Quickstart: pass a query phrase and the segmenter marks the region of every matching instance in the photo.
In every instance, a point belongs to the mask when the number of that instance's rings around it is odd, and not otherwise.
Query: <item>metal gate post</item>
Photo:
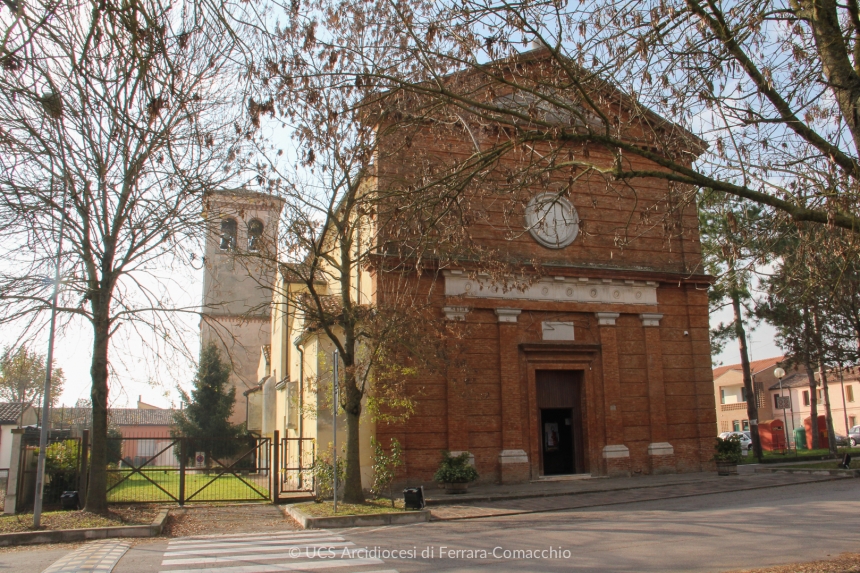
[[[186,449],[186,439],[184,438],[179,438],[180,442],[180,457],[179,464],[180,462],[179,473],[179,505],[183,507],[185,500],[185,483],[186,461],[187,454]]]
[[[86,505],[86,497],[88,486],[88,460],[89,438],[89,430],[86,429],[82,432],[81,447],[79,483],[79,494],[80,506],[83,507]]]
[[[278,430],[274,430],[272,444],[273,455],[270,457],[271,467],[271,479],[272,483],[271,490],[271,496],[272,502],[277,504],[279,501],[280,486],[279,475],[280,464],[279,459],[280,442]]]

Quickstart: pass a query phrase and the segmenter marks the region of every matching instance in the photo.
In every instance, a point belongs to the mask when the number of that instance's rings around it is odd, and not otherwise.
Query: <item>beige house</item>
[[[827,372],[828,392],[824,393],[818,373],[814,374],[817,385],[816,392],[818,396],[818,415],[825,415],[825,403],[829,399],[834,430],[836,434],[846,436],[850,428],[860,424],[860,372],[853,368],[851,372],[845,371],[841,373],[837,370],[831,370]],[[786,410],[785,416],[790,433],[794,428],[803,427],[803,421],[810,416],[810,404],[811,400],[808,376],[804,370],[787,369],[787,375],[783,378],[781,392],[779,383],[771,384],[768,389],[770,406],[774,408],[777,396],[790,397],[791,408]],[[778,417],[782,418],[782,410],[778,410]]]
[[[715,399],[717,419],[717,433],[732,431],[749,431],[749,420],[747,414],[747,398],[743,380],[743,373],[740,363],[717,368],[713,370]],[[778,381],[772,372],[784,359],[784,355],[755,361],[750,363],[754,392],[756,397],[760,420],[769,420],[775,418],[774,398],[769,394],[771,386]],[[781,418],[781,409],[775,413]]]

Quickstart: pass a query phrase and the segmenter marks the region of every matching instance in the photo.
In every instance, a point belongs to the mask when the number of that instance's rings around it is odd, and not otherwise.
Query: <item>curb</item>
[[[161,534],[165,522],[169,513],[169,509],[161,509],[151,525],[117,526],[82,529],[51,530],[27,532],[20,532],[0,534],[0,547],[37,544],[71,542],[112,538],[139,538],[156,537]]]
[[[755,473],[780,473],[799,474],[818,475],[823,476],[828,475],[833,476],[852,477],[856,478],[860,477],[860,469],[822,469],[800,468],[790,468],[781,467],[777,468],[756,468]]]
[[[654,499],[610,501],[573,507],[564,507],[548,509],[526,510],[517,510],[488,514],[483,514],[453,517],[432,517],[431,522],[443,522],[493,518],[532,514],[579,510],[599,507],[621,505],[644,502],[659,501],[669,499],[677,499],[729,493],[729,490],[698,493],[669,495]],[[784,487],[844,479],[852,476],[840,474],[835,476],[829,475],[827,479],[821,479],[809,482],[784,484],[773,484],[738,488],[731,491],[749,491],[779,487]],[[602,492],[588,492],[592,493],[604,493]]]
[[[465,503],[503,501],[535,498],[560,497],[619,491],[623,491],[639,489],[648,489],[696,483],[702,480],[692,479],[681,482],[665,484],[634,484],[602,489],[570,491],[559,491],[553,492],[549,491],[506,494],[470,494],[453,495],[446,497],[437,497],[425,498],[426,506],[437,506],[460,505]],[[717,480],[715,471],[708,474],[713,476]]]
[[[430,521],[430,510],[424,510],[405,512],[364,515],[352,515],[325,517],[314,517],[306,514],[293,505],[282,505],[281,508],[285,515],[296,521],[303,529],[337,528],[394,525],[401,525],[426,522]]]

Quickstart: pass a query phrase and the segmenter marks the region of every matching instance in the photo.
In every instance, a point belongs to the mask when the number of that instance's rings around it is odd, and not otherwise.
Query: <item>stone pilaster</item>
[[[651,438],[648,450],[651,474],[676,473],[673,447],[668,441],[668,434],[665,389],[662,364],[662,343],[659,325],[663,314],[639,314],[644,330],[645,349],[647,364],[646,368],[648,383],[649,413],[651,432]]]
[[[621,397],[617,339],[615,323],[619,313],[597,312],[597,316],[600,340],[603,381],[604,413],[606,444],[603,450],[603,456],[606,466],[606,474],[611,475],[630,475],[630,467],[629,450],[624,444],[623,421],[620,409]]]
[[[527,454],[524,450],[523,435],[524,412],[522,412],[522,378],[519,366],[518,333],[517,322],[521,309],[497,308],[495,312],[498,318],[499,330],[499,354],[502,412],[502,448],[499,456],[500,478],[502,483],[521,483],[529,480],[530,470]]]
[[[455,369],[446,380],[447,420],[447,448],[452,454],[465,452],[469,450],[469,418],[466,382],[462,373]],[[444,307],[443,311],[447,320],[458,321],[464,321],[469,310],[465,307]],[[457,344],[457,340],[447,339],[446,344],[450,353],[454,354],[458,350],[453,347]],[[470,458],[474,466],[474,456],[470,454]]]

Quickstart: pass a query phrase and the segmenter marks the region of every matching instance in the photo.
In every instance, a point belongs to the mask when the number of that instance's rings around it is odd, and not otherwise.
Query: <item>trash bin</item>
[[[807,450],[807,440],[806,431],[804,427],[799,427],[794,429],[794,436],[795,448],[798,450]]]
[[[425,505],[423,486],[412,488],[403,489],[405,509],[418,510],[424,509]]]
[[[61,496],[60,500],[61,504],[63,510],[77,510],[79,507],[79,495],[77,491],[65,491]]]

